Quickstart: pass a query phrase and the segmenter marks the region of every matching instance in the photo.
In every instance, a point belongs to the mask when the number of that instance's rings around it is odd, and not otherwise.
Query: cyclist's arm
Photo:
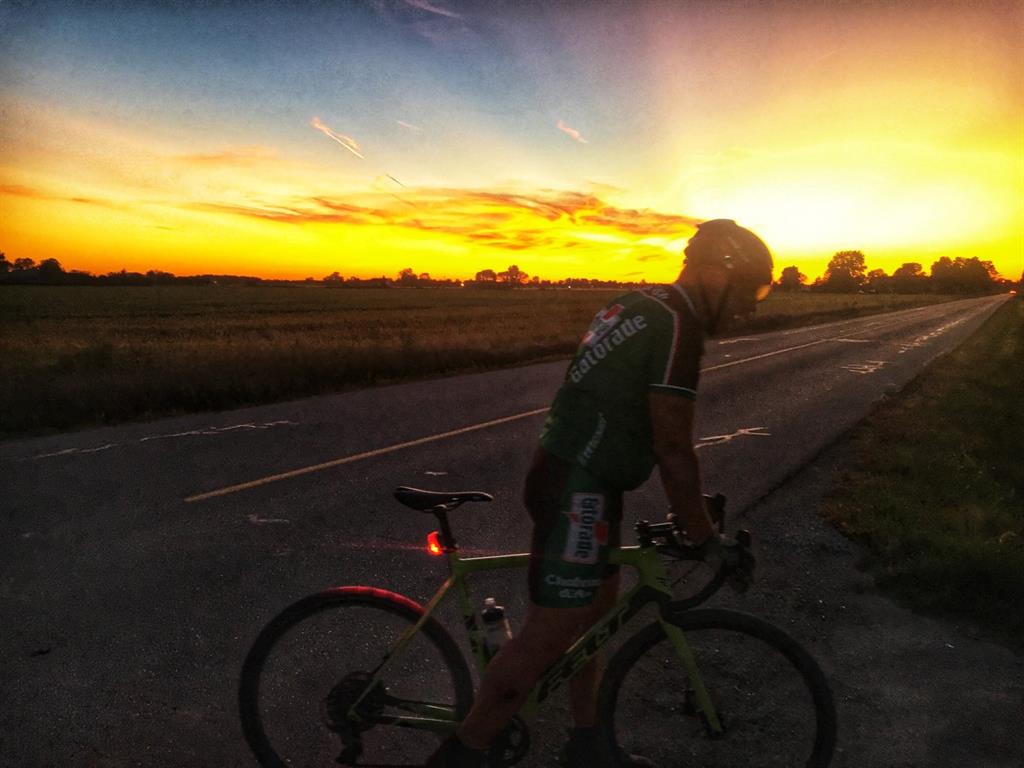
[[[699,464],[693,444],[694,401],[678,395],[650,392],[648,399],[653,435],[653,445],[659,468],[660,475],[671,509],[687,532],[689,539],[697,545],[704,543],[715,531],[704,504],[701,488]]]

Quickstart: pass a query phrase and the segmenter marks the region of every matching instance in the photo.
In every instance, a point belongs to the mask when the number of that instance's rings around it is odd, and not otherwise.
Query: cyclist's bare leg
[[[500,734],[508,721],[519,711],[543,673],[572,643],[594,614],[594,606],[571,608],[545,607],[531,603],[518,634],[507,642],[488,665],[472,708],[458,730],[458,739],[469,748],[484,749]]]
[[[574,725],[578,727],[591,727],[596,724],[597,706],[597,693],[604,671],[605,661],[603,651],[599,653],[573,677],[569,684],[570,709]],[[593,604],[589,606],[590,614],[582,627],[589,628],[611,609],[617,600],[620,581],[620,577],[617,573],[605,579],[598,592]]]

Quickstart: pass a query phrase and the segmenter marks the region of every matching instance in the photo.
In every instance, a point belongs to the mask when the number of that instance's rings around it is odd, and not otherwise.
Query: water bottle
[[[510,625],[505,613],[504,607],[497,605],[495,598],[489,597],[484,600],[484,605],[481,615],[483,621],[484,635],[484,643],[488,658],[493,658],[505,641],[512,637]]]

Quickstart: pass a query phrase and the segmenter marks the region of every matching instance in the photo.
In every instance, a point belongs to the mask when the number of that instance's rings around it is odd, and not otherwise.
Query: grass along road
[[[881,405],[853,434],[854,460],[824,508],[827,517],[870,550],[868,566],[880,586],[915,608],[940,615],[969,617],[1020,647],[1024,632],[1024,488],[1024,464],[1021,460],[1024,413],[1020,406],[1024,382],[1024,301],[1009,301],[978,332],[953,353],[935,362],[897,397]]]
[[[186,412],[226,409],[400,380],[496,368],[570,355],[595,311],[622,291],[422,289],[327,289],[319,287],[53,287],[7,286],[0,288],[0,323],[3,353],[0,357],[0,436],[14,436]],[[773,293],[740,333],[809,324],[934,303],[949,297],[800,294]]]

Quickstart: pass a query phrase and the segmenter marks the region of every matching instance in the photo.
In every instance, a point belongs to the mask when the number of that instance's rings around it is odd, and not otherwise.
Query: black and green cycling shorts
[[[548,607],[583,607],[592,604],[604,579],[618,571],[618,566],[608,564],[608,550],[619,545],[622,510],[622,491],[610,488],[599,479],[572,463],[561,459],[539,447],[527,476],[524,492],[525,503],[534,524],[529,572],[530,599],[536,604]]]

